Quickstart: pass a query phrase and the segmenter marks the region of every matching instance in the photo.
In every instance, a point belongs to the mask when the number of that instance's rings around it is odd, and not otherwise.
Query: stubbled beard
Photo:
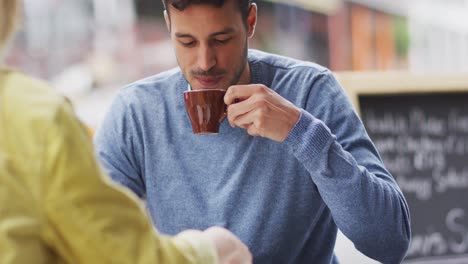
[[[246,41],[243,52],[240,59],[241,63],[239,68],[238,71],[235,72],[234,76],[229,85],[229,86],[238,84],[243,72],[244,72],[245,69],[247,64],[248,50],[248,45],[247,41]]]

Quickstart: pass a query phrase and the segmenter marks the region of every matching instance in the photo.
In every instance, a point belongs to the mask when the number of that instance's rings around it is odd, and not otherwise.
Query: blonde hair
[[[0,0],[0,64],[1,60],[2,54],[8,43],[13,34],[16,30],[19,18],[19,0]]]

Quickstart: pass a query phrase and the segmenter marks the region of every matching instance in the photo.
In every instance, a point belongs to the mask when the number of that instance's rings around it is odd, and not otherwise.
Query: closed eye
[[[180,41],[181,45],[183,45],[185,47],[190,47],[194,45],[195,43],[195,41],[190,41],[186,42]]]
[[[215,43],[221,44],[225,44],[229,42],[232,38],[228,38],[226,39],[217,39],[213,40],[215,41]]]

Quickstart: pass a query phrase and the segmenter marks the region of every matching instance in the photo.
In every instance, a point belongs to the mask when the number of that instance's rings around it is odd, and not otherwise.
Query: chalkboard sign
[[[436,263],[440,264],[451,263],[468,264],[468,76],[415,76],[407,74],[359,73],[342,73],[338,78],[351,97],[369,134],[376,146],[387,168],[393,175],[404,194],[410,207],[412,235],[410,248],[404,263]]]

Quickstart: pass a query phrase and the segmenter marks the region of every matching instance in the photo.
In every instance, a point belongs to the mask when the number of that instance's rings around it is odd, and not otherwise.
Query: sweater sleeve
[[[291,147],[295,156],[307,169],[325,203],[329,208],[338,227],[355,245],[357,249],[366,255],[383,263],[400,263],[404,257],[409,246],[410,236],[409,211],[404,196],[393,178],[385,168],[374,145],[340,85],[329,71],[324,71],[314,83],[305,108],[301,110],[300,118],[284,142]]]
[[[114,181],[128,188],[141,198],[145,198],[145,183],[142,176],[142,170],[140,164],[143,159],[141,151],[138,148],[137,135],[140,133],[136,129],[137,118],[131,107],[126,104],[121,94],[119,94],[112,104],[103,122],[97,131],[94,139],[94,143],[97,155],[101,163],[106,171]]]
[[[213,243],[203,237],[199,231],[194,231],[174,237],[162,236],[154,229],[141,204],[133,194],[125,188],[111,183],[110,179],[105,177],[95,160],[92,144],[85,129],[77,120],[68,104],[64,104],[57,112],[54,122],[50,126],[46,134],[47,143],[43,153],[46,158],[43,175],[44,183],[44,197],[42,201],[48,225],[45,234],[45,241],[70,263],[216,263],[217,258]]]

